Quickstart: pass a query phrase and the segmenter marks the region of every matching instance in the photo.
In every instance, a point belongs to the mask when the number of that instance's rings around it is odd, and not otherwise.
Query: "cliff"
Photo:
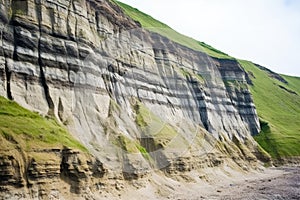
[[[23,1],[19,0],[7,1],[1,0],[0,25],[1,30],[0,49],[0,95],[11,99],[28,109],[37,112],[43,116],[52,116],[67,127],[71,134],[83,144],[93,156],[93,162],[86,158],[78,159],[73,151],[61,149],[47,152],[53,159],[50,164],[46,161],[40,161],[17,158],[16,154],[8,153],[1,157],[5,176],[10,177],[0,181],[3,188],[12,181],[13,186],[25,188],[30,192],[19,193],[26,196],[33,191],[34,186],[42,185],[43,179],[54,179],[61,183],[72,185],[72,177],[77,177],[76,182],[86,186],[83,191],[71,188],[70,192],[83,194],[90,190],[95,191],[99,185],[90,180],[94,175],[92,162],[102,167],[103,174],[95,176],[97,180],[125,180],[129,181],[143,179],[153,173],[153,169],[159,169],[167,175],[173,175],[203,168],[229,165],[234,168],[246,170],[250,168],[256,168],[258,164],[256,156],[263,156],[252,136],[260,132],[259,120],[247,84],[250,80],[241,65],[234,59],[214,58],[202,52],[191,49],[176,43],[161,35],[141,29],[140,24],[130,18],[115,4],[109,1],[83,0],[29,0]],[[19,176],[11,176],[17,165],[24,170]],[[17,182],[21,177],[29,182],[26,184]],[[45,195],[50,194],[48,189]]]

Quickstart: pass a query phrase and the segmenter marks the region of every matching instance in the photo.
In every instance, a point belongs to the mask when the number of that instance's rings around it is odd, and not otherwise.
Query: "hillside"
[[[207,53],[209,55],[218,58],[229,59],[233,59],[233,58],[229,56],[229,55],[218,50],[203,42],[200,42],[192,38],[179,33],[171,28],[167,25],[161,22],[142,12],[137,9],[130,6],[121,2],[115,0],[112,2],[114,2],[121,7],[128,16],[137,21],[142,25],[142,27],[166,37],[172,40],[173,41],[195,50]]]
[[[269,74],[267,70],[261,70],[251,62],[245,61],[239,61],[241,65],[250,75],[253,85],[249,85],[261,122],[263,131],[258,135],[254,137],[260,145],[274,158],[300,156],[300,148],[299,144],[300,140],[300,78],[281,75],[289,83],[283,83],[273,78]],[[204,43],[181,34],[177,32],[165,24],[154,19],[150,16],[132,7],[117,1],[115,1],[118,5],[122,7],[127,14],[142,25],[146,29],[156,32],[167,37],[173,41],[198,51],[202,51],[213,57],[228,59],[235,59]]]
[[[299,144],[300,140],[300,77],[293,77],[282,75],[282,78],[288,82],[286,83],[274,78],[270,72],[271,71],[261,69],[252,63],[247,61],[239,61],[249,74],[253,83],[250,87],[259,116],[261,120],[262,132],[255,137],[259,144],[275,158],[291,157],[300,155],[300,148]]]
[[[87,152],[86,148],[77,141],[69,134],[67,130],[60,125],[55,119],[51,118],[44,118],[38,114],[30,111],[22,107],[15,102],[6,99],[0,96],[0,132],[1,150],[12,150],[17,148],[23,149],[28,152],[32,151],[37,148],[56,148],[60,149],[67,148],[72,148],[80,150],[83,152]]]

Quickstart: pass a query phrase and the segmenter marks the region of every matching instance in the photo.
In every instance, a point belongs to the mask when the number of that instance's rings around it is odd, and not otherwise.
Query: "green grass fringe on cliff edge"
[[[31,151],[32,149],[47,148],[61,148],[65,147],[74,148],[82,151],[87,153],[87,149],[77,141],[55,120],[51,118],[44,118],[38,114],[30,111],[22,107],[15,102],[6,99],[0,96],[0,144],[5,146],[7,149],[18,147],[26,151]]]
[[[203,42],[200,42],[192,38],[179,33],[171,28],[165,24],[161,22],[142,12],[137,9],[118,1],[114,0],[113,2],[114,2],[122,8],[126,14],[134,20],[139,22],[142,26],[144,28],[148,30],[159,34],[166,37],[175,42],[182,45],[192,49],[198,51],[204,52],[213,57],[227,59],[235,59],[228,55],[208,45]]]
[[[259,144],[274,158],[276,159],[288,157],[300,156],[300,78],[282,75],[282,77],[289,83],[287,84],[283,83],[276,79],[269,76],[268,72],[260,69],[250,62],[240,60],[239,62],[250,75],[253,84],[250,88],[261,122],[262,132],[254,137]]]

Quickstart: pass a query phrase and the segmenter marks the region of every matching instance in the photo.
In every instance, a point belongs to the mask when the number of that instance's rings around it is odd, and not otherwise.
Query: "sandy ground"
[[[202,199],[247,199],[251,200],[260,199],[272,200],[295,199],[300,199],[300,167],[283,167],[279,168],[270,168],[259,171],[261,172],[254,171],[246,174],[241,172],[236,172],[229,169],[211,169],[202,173],[196,172],[191,172],[185,176],[179,176],[178,180],[164,177],[155,174],[152,179],[144,185],[141,185],[140,188],[130,189],[114,198],[108,194],[101,197],[105,199],[135,199],[139,200],[146,199],[171,199],[182,200],[189,199],[193,200]]]
[[[276,199],[280,200],[287,199],[300,199],[300,168],[286,167],[284,168],[279,168],[267,169],[264,173],[255,175],[250,175],[249,177],[245,177],[239,180],[235,181],[231,181],[231,183],[216,187],[215,190],[205,196],[194,198],[195,199],[252,199],[269,199],[271,200]]]
[[[284,168],[267,170],[263,176],[252,177],[239,182],[224,186],[219,189],[217,197],[221,199],[283,199],[300,199],[300,168]]]

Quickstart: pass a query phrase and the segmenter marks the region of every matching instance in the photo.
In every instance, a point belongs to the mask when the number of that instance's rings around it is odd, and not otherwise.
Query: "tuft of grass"
[[[244,82],[239,81],[235,80],[223,80],[224,84],[226,87],[230,87],[235,88],[239,90],[243,90],[248,89],[248,85]]]
[[[220,51],[208,45],[203,42],[200,42],[192,38],[179,33],[171,28],[167,25],[142,12],[137,9],[130,6],[121,2],[114,0],[115,3],[122,8],[125,13],[134,20],[140,23],[142,27],[148,30],[159,34],[166,37],[172,41],[197,51],[203,52],[213,57],[227,59],[235,59],[233,58],[227,54]]]
[[[205,83],[206,82],[204,77],[200,74],[196,74],[195,76],[197,80],[201,83]]]
[[[144,158],[148,160],[152,159],[151,158],[147,150],[142,146],[140,144],[138,141],[130,139],[127,137],[123,135],[119,135],[121,136],[118,136],[118,146],[119,146],[125,151],[129,153],[141,153]]]
[[[21,15],[21,16],[26,14],[24,10],[19,9],[15,9],[17,10],[14,10],[14,15]]]
[[[145,105],[138,101],[137,101],[134,106],[135,109],[134,110],[136,113],[136,122],[139,127],[145,132],[150,135],[154,135],[156,134],[164,127],[165,123],[158,117],[148,109]],[[142,126],[140,122],[139,124],[138,121],[142,121]]]
[[[252,79],[253,84],[250,88],[261,122],[262,131],[258,135],[254,136],[256,140],[273,158],[277,159],[287,157],[300,156],[300,81],[300,77],[292,77],[283,75],[283,78],[287,80],[288,84],[283,83],[269,76],[268,72],[260,69],[252,63],[248,61],[241,60],[239,61],[242,66],[249,74],[253,74]],[[296,93],[292,93],[288,91],[295,91]]]
[[[201,84],[205,84],[206,82],[205,78],[200,74],[199,74],[192,72],[193,71],[185,68],[180,68],[179,70],[180,72],[186,79],[195,81]]]
[[[137,149],[138,149],[145,159],[149,161],[151,160],[151,158],[147,150],[145,150],[147,149],[142,146],[138,144],[136,144]]]
[[[36,113],[30,111],[22,107],[15,102],[6,99],[0,96],[0,134],[1,140],[6,140],[9,144],[18,146],[29,151],[32,149],[42,147],[57,148],[68,147],[78,149],[84,152],[87,152],[87,149],[70,135],[55,119],[51,118],[45,118]]]
[[[135,110],[136,114],[136,121],[137,125],[141,128],[142,132],[148,137],[153,139],[154,140],[154,144],[156,147],[160,146],[164,147],[165,146],[170,145],[171,141],[175,142],[174,141],[174,137],[175,139],[178,135],[177,131],[169,124],[164,122],[157,116],[153,113],[145,106],[140,102],[136,102],[138,106],[134,105],[139,110]],[[184,142],[182,138],[179,138],[182,140],[178,141],[179,142]],[[142,126],[139,122],[143,121]]]
[[[180,71],[185,78],[187,78],[191,75],[190,74],[186,69],[182,68],[180,68]]]
[[[133,140],[123,135],[119,135],[118,137],[118,141],[119,145],[117,146],[119,146],[125,151],[129,153],[138,153],[139,151],[137,147],[137,145],[136,141]]]
[[[140,127],[146,127],[147,125],[147,124],[144,119],[144,117],[147,112],[147,110],[139,104],[138,103],[134,105],[133,108],[136,114],[136,118],[135,120],[136,124]]]

